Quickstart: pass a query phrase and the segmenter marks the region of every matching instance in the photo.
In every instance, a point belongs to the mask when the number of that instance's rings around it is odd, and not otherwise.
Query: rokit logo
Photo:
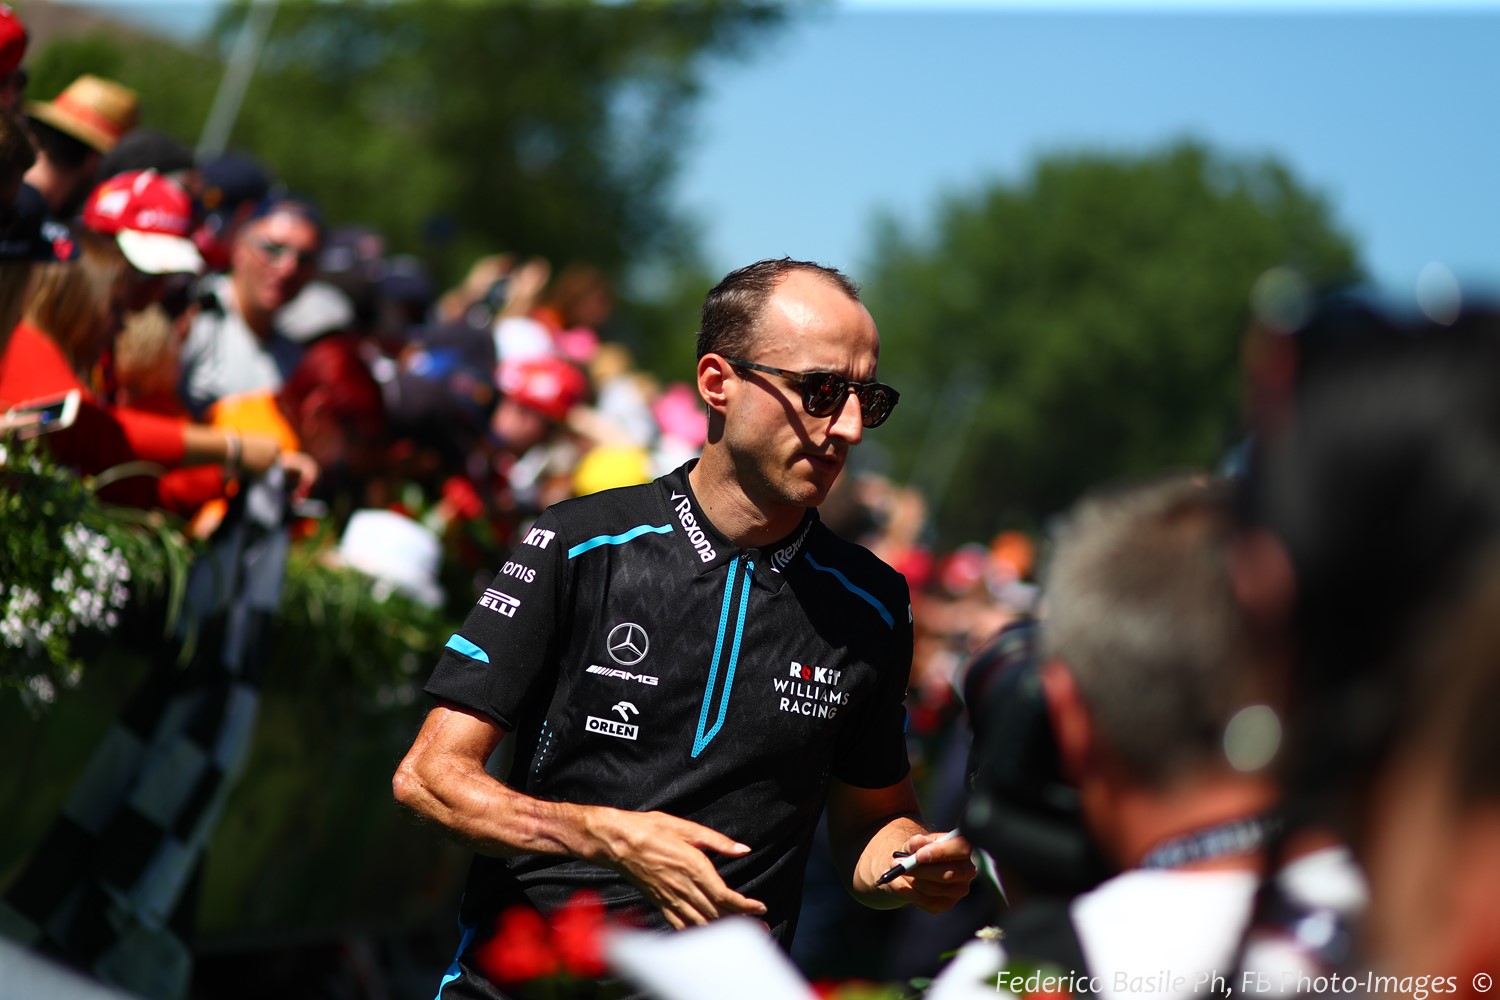
[[[836,690],[844,671],[791,661],[787,677],[773,677],[773,686],[778,698],[778,709],[784,712],[822,719],[834,719],[840,708],[848,704],[849,696],[847,692]]]
[[[532,528],[527,534],[524,540],[524,544],[531,545],[545,550],[555,535],[554,531],[536,528]]]
[[[673,492],[671,500],[675,502],[674,509],[688,539],[698,552],[700,561],[707,563],[716,559],[716,552],[706,534],[699,524],[687,496]]]
[[[502,568],[501,574],[528,584],[534,582],[536,570],[513,561],[507,561]]]
[[[585,673],[637,682],[649,686],[658,686],[659,679],[655,676],[633,673],[629,671],[606,667],[595,664],[588,667]]]
[[[631,716],[640,714],[638,710],[631,702],[621,700],[610,709],[619,715],[624,722],[590,715],[586,717],[586,731],[623,739],[637,741],[640,727],[628,721]]]
[[[521,604],[519,600],[501,592],[491,589],[487,589],[479,601],[480,606],[487,608],[504,616],[513,618]]]

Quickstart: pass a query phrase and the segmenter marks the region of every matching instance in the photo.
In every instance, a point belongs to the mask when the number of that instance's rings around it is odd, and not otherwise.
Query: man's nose
[[[852,446],[861,443],[863,431],[862,405],[856,393],[850,389],[846,394],[838,409],[833,415],[829,429],[830,436],[842,438]]]

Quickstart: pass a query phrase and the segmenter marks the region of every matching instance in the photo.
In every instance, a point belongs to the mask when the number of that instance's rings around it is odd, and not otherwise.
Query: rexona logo
[[[502,568],[502,575],[514,578],[528,584],[535,580],[536,570],[513,561],[507,561]]]
[[[590,715],[586,717],[586,729],[590,732],[634,741],[638,739],[639,727],[626,721],[619,722]],[[627,719],[632,715],[638,714],[636,707],[628,701],[620,701],[611,707],[611,711],[618,713],[622,719]]]
[[[812,523],[810,519],[794,540],[772,553],[770,557],[771,568],[778,573],[787,567],[800,551]]]
[[[545,550],[555,535],[555,532],[548,530],[536,528],[532,528],[525,537],[524,544],[531,545]]]
[[[650,686],[657,686],[659,679],[655,676],[634,673],[629,671],[606,667],[595,664],[588,667],[585,673],[637,682]]]
[[[687,537],[698,552],[700,561],[707,563],[716,559],[716,553],[706,534],[700,526],[692,509],[688,497],[674,492],[671,499],[675,502],[675,511]]]
[[[516,610],[522,605],[519,600],[503,593],[492,589],[487,589],[479,601],[480,605],[507,617],[514,617]]]
[[[840,708],[848,704],[849,694],[836,689],[842,675],[840,670],[790,661],[788,677],[772,677],[773,686],[778,697],[778,707],[781,711],[815,718],[830,719],[835,718]]]

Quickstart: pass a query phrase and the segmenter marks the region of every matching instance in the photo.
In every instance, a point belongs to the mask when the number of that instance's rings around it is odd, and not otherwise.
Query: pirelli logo
[[[487,589],[479,601],[480,605],[507,617],[514,617],[516,611],[521,605],[520,600],[493,589]]]

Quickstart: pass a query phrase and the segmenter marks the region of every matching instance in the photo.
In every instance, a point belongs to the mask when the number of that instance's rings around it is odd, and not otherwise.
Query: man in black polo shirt
[[[852,284],[838,271],[803,262],[775,259],[734,271],[710,292],[703,309],[696,382],[711,415],[702,458],[653,483],[564,502],[543,513],[445,649],[426,689],[439,700],[394,778],[397,800],[457,833],[479,851],[462,905],[463,940],[440,996],[499,996],[470,960],[500,911],[524,903],[549,914],[582,887],[648,925],[681,928],[735,913],[756,916],[785,944],[795,929],[804,866],[818,815],[827,804],[830,836],[851,892],[880,909],[910,903],[938,912],[964,895],[975,873],[962,838],[937,844],[919,821],[905,753],[903,699],[913,646],[909,597],[904,580],[867,551],[830,533],[815,513],[865,429],[883,422],[898,396],[875,381],[879,334]],[[486,774],[485,762],[509,730],[517,733],[517,753],[504,783]],[[915,852],[919,863],[909,874],[877,886],[895,851]]]

